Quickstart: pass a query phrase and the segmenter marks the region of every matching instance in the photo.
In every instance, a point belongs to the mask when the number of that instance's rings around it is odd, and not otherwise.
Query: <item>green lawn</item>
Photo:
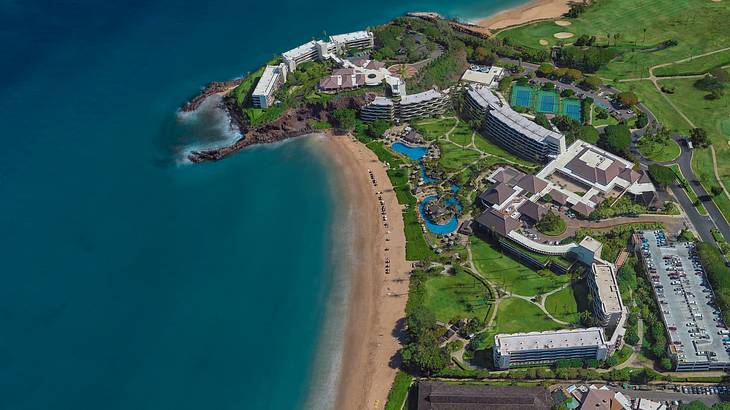
[[[447,322],[454,318],[477,317],[482,320],[486,318],[492,299],[489,289],[481,282],[458,267],[456,275],[438,275],[428,280],[425,285],[425,305],[429,307],[439,321]]]
[[[548,312],[556,318],[563,321],[576,324],[579,323],[579,312],[588,309],[588,289],[585,279],[584,279],[549,296],[545,301],[545,307]]]
[[[558,275],[551,273],[541,276],[535,271],[523,265],[489,244],[475,237],[471,238],[471,246],[474,263],[481,274],[490,281],[510,292],[526,296],[532,296],[547,292],[556,288],[569,281],[568,275]]]
[[[609,114],[607,117],[602,119],[597,117],[596,109],[592,106],[592,110],[594,110],[591,125],[595,127],[606,125],[615,125],[619,124],[619,121]]]
[[[561,218],[560,218],[557,224],[552,229],[548,229],[542,230],[539,228],[537,229],[544,234],[550,236],[557,236],[561,234],[566,231],[567,226],[566,225],[566,221]]]
[[[539,307],[525,300],[517,298],[507,298],[500,301],[496,317],[496,325],[493,330],[494,334],[503,333],[511,333],[537,331],[555,330],[563,328],[562,326],[548,317]]]
[[[474,143],[477,148],[483,152],[490,154],[503,159],[520,165],[527,170],[531,169],[535,169],[539,166],[532,162],[521,159],[511,153],[493,142],[483,135],[477,132],[474,138]]]
[[[664,127],[686,133],[690,127],[688,123],[681,118],[671,106],[663,97],[661,92],[655,88],[653,84],[646,79],[641,81],[636,81],[619,83],[613,84],[616,88],[622,91],[632,91],[636,93],[640,101],[644,103],[656,116],[659,121]]]
[[[567,27],[559,27],[551,21],[540,22],[499,32],[496,37],[503,38],[508,37],[514,43],[536,48],[542,47],[549,48],[559,41],[552,36],[558,32],[570,32],[575,34],[575,38],[583,34],[596,36],[598,45],[605,45],[608,41],[607,34],[620,34],[617,48],[627,51],[623,55],[598,72],[603,78],[647,77],[649,67],[662,63],[669,62],[725,47],[730,43],[730,30],[727,30],[727,23],[730,19],[730,4],[726,1],[719,2],[691,0],[603,0],[596,3],[578,18],[569,20],[572,24]],[[658,51],[648,52],[630,52],[635,47],[649,47],[671,39],[678,41],[678,45]],[[548,41],[548,45],[544,46],[539,45],[540,38]],[[612,47],[614,43],[613,36],[611,42]]]
[[[409,389],[413,380],[413,376],[401,370],[398,370],[388,395],[384,410],[400,410],[403,406],[408,394]]]
[[[468,165],[479,159],[480,155],[479,153],[473,150],[462,148],[448,142],[441,141],[437,143],[441,152],[441,156],[438,162],[447,172],[454,172],[462,169]]]
[[[471,144],[473,131],[469,125],[461,121],[459,124],[448,137],[453,142],[460,145],[465,146]]]
[[[656,76],[669,76],[686,75],[703,74],[717,67],[721,67],[730,64],[730,50],[724,51],[699,58],[695,58],[689,61],[658,68],[653,71]]]
[[[447,132],[453,128],[457,121],[455,118],[444,118],[442,119],[425,119],[412,122],[411,125],[421,133],[426,140],[432,141],[443,136]]]
[[[670,138],[662,141],[657,141],[653,140],[648,137],[642,137],[637,143],[637,147],[640,153],[645,157],[654,161],[661,162],[670,161],[675,159],[681,154],[681,149],[677,143],[677,142]]]

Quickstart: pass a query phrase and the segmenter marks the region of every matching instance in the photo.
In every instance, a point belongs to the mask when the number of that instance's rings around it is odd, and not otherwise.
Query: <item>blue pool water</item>
[[[412,160],[419,160],[428,153],[428,148],[424,147],[412,147],[399,142],[391,145],[393,150],[397,152],[405,155]]]
[[[458,228],[458,220],[456,216],[452,217],[447,223],[441,225],[431,222],[424,210],[426,204],[438,198],[435,196],[427,196],[421,203],[419,207],[422,216],[426,224],[427,229],[435,234],[442,235],[450,233],[454,231]],[[459,211],[463,208],[458,202],[455,197],[450,197],[445,203],[448,205],[456,205]]]
[[[429,177],[427,173],[426,172],[425,164],[421,161],[419,161],[419,167],[421,170],[421,176],[425,184],[429,184],[439,181],[435,179],[430,177]]]

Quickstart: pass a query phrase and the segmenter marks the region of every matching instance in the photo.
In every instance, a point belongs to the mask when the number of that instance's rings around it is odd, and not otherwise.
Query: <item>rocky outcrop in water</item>
[[[236,87],[244,80],[240,78],[238,79],[222,82],[212,82],[206,85],[201,91],[201,92],[192,98],[178,109],[182,112],[190,112],[196,110],[201,105],[204,100],[212,95],[227,92]]]
[[[316,132],[309,124],[309,120],[330,121],[329,113],[336,108],[347,108],[358,109],[375,96],[368,93],[363,95],[356,96],[340,97],[334,99],[325,105],[319,104],[307,104],[299,108],[289,110],[276,120],[256,128],[251,128],[245,116],[230,98],[224,99],[224,108],[228,111],[234,126],[238,127],[243,137],[230,146],[215,149],[191,152],[187,158],[192,162],[215,161],[251,145],[273,143]]]

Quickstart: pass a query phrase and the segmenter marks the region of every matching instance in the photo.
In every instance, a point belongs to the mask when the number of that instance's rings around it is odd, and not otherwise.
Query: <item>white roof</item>
[[[592,263],[592,272],[598,291],[600,301],[606,314],[619,313],[623,312],[623,306],[615,274],[615,269],[612,263]]]
[[[502,354],[518,351],[557,349],[586,346],[596,346],[601,347],[607,345],[602,328],[594,327],[593,328],[551,331],[508,334],[501,334],[495,335],[495,346]]]
[[[329,36],[330,41],[334,43],[346,43],[356,41],[368,40],[373,37],[373,33],[366,31],[358,31],[336,35]]]
[[[602,248],[603,244],[599,241],[589,236],[586,236],[580,243],[581,247],[585,248],[594,253],[598,253]]]
[[[463,81],[482,84],[487,85],[492,85],[502,74],[504,70],[503,68],[493,66],[486,72],[467,69],[462,76],[461,79]]]
[[[280,70],[278,66],[267,65],[254,90],[252,95],[269,95],[272,91],[280,74]]]
[[[295,59],[301,56],[309,53],[316,49],[316,41],[312,40],[286,52],[282,53],[282,56],[286,59]]]
[[[404,105],[417,103],[435,99],[440,98],[444,95],[433,89],[426,91],[416,94],[407,95],[402,97],[401,101],[401,105]]]
[[[380,96],[377,96],[371,103],[372,105],[391,106],[393,105],[393,101],[389,98]]]

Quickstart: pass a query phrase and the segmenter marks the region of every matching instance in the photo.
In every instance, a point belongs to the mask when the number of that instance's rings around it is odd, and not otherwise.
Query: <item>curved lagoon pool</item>
[[[447,223],[440,225],[432,222],[426,214],[424,208],[427,203],[438,198],[435,196],[428,196],[419,204],[419,210],[426,224],[426,227],[433,233],[439,235],[444,235],[452,232],[456,230],[458,226],[458,220],[456,216],[453,216]],[[457,209],[461,210],[463,208],[454,197],[447,199],[446,204],[449,205],[453,204],[457,205]]]
[[[399,142],[390,145],[392,149],[397,152],[405,155],[413,160],[418,160],[425,156],[428,151],[428,147],[412,147]]]

